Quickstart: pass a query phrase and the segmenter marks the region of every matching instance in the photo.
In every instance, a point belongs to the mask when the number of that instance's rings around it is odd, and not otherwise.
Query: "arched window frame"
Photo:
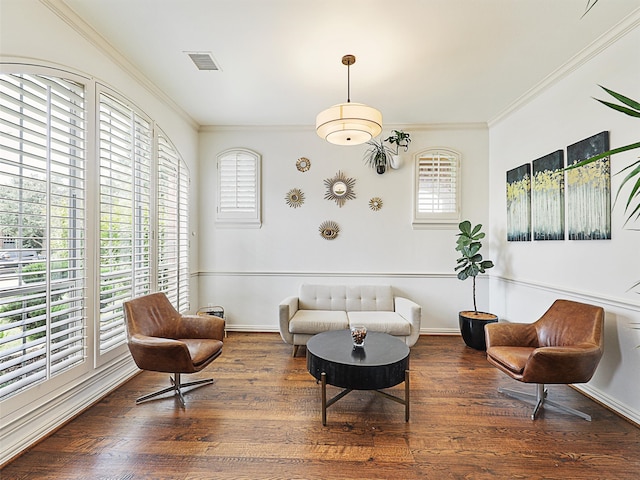
[[[461,154],[449,148],[441,147],[433,147],[414,154],[414,167],[413,229],[427,228],[450,228],[461,220]]]
[[[217,157],[217,190],[216,225],[224,227],[247,228],[261,228],[261,155],[249,149],[237,148],[232,148],[219,153]]]

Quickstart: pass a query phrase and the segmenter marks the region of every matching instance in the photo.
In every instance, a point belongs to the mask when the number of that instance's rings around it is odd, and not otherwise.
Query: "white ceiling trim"
[[[618,23],[610,30],[602,35],[589,45],[575,55],[564,64],[522,95],[514,102],[500,113],[493,119],[487,123],[490,128],[497,124],[505,118],[518,110],[527,104],[533,99],[603,51],[640,25],[640,8],[638,8]]]
[[[63,2],[59,0],[39,0],[42,4],[48,8],[90,43],[102,52],[136,81],[162,102],[166,104],[195,129],[199,129],[199,124],[169,96],[139,70],[135,65],[130,62],[114,48],[113,48],[109,42],[96,31]]]

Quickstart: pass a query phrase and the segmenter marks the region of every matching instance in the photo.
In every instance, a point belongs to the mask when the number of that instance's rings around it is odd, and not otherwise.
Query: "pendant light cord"
[[[347,103],[350,103],[350,63],[347,64],[348,74],[348,86],[347,99]]]

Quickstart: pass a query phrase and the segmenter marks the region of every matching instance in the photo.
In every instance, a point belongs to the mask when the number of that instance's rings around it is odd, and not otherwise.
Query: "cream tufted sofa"
[[[323,285],[301,284],[298,295],[285,298],[279,305],[279,330],[284,341],[294,346],[293,353],[294,357],[300,345],[306,345],[307,341],[315,334],[330,330],[347,329],[354,324],[365,325],[369,331],[383,332],[402,339],[408,346],[414,346],[419,336],[421,317],[421,307],[412,301],[402,297],[394,297],[392,287],[388,285]]]

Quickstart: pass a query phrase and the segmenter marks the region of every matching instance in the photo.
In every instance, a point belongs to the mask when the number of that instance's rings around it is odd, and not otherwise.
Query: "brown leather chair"
[[[493,323],[485,326],[488,361],[511,377],[521,382],[537,384],[537,390],[535,395],[499,388],[499,392],[523,400],[535,399],[536,403],[531,418],[534,420],[539,410],[545,403],[589,421],[591,417],[587,414],[546,399],[547,393],[544,384],[571,384],[588,382],[592,377],[603,354],[603,340],[604,310],[600,307],[567,300],[556,300],[543,316],[532,324],[510,323]]]
[[[181,383],[181,375],[201,371],[222,353],[225,320],[212,316],[182,315],[174,308],[164,293],[153,293],[123,303],[127,330],[128,346],[134,360],[139,368],[145,370],[172,373],[175,377],[170,379],[172,386],[136,399],[136,404],[146,401],[163,394],[172,391],[177,395],[184,408],[185,404],[182,389],[186,387],[207,385],[213,383],[213,379],[208,379]]]

